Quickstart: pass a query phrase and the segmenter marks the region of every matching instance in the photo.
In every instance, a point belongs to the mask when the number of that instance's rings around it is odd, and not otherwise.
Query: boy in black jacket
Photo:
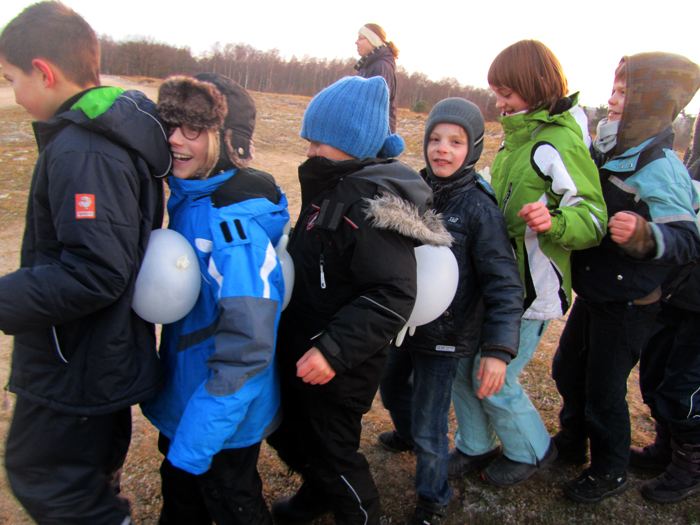
[[[305,111],[301,136],[309,141],[308,158],[299,168],[303,207],[287,248],[294,262],[295,282],[292,297],[280,320],[277,341],[284,418],[281,426],[268,440],[285,463],[303,475],[304,483],[294,496],[273,502],[272,512],[277,521],[302,524],[332,510],[337,524],[378,525],[380,517],[379,495],[365,458],[359,451],[362,417],[372,406],[390,342],[406,324],[417,296],[414,243],[449,244],[450,235],[432,214],[421,217],[428,208],[431,190],[412,169],[391,158],[403,151],[403,139],[389,133],[388,113],[389,93],[383,78],[345,77],[319,93]]]
[[[478,108],[466,99],[450,98],[439,102],[430,113],[426,125],[424,143],[426,168],[420,173],[434,191],[433,209],[441,214],[443,222],[454,239],[451,247],[459,266],[459,283],[455,297],[446,311],[435,320],[416,329],[415,335],[406,339],[401,348],[391,346],[380,388],[383,404],[390,412],[396,430],[379,435],[379,444],[392,451],[414,449],[417,456],[415,485],[419,501],[408,525],[439,524],[445,518],[452,493],[448,481],[448,418],[452,388],[461,358],[468,364],[468,382],[475,378],[473,391],[481,398],[497,393],[505,380],[507,364],[518,355],[520,321],[523,311],[523,288],[504,219],[491,188],[474,170],[483,148],[484,120]]]
[[[5,27],[0,37],[0,56],[5,78],[12,83],[17,102],[32,114],[39,153],[30,188],[20,268],[0,279],[0,329],[15,336],[9,387],[18,396],[7,442],[6,469],[13,493],[38,523],[114,525],[130,523],[128,501],[117,497],[118,485],[109,483],[110,476],[121,468],[129,446],[131,430],[130,406],[154,395],[162,385],[162,371],[156,351],[154,326],[136,316],[131,307],[135,282],[152,228],[161,227],[163,212],[162,178],[170,169],[170,154],[166,137],[153,105],[141,92],[99,87],[100,51],[96,34],[78,14],[59,2],[48,1],[29,6]]]

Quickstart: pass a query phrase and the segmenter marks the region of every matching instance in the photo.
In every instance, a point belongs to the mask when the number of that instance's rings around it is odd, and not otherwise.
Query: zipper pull
[[[321,287],[322,289],[326,289],[326,284],[324,271],[324,267],[325,263],[324,262],[324,257],[322,253],[320,256],[320,269]]]

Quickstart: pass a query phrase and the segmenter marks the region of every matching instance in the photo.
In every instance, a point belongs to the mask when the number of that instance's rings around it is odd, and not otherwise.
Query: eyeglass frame
[[[196,127],[186,123],[166,123],[166,132],[169,139],[178,127],[179,128],[183,136],[188,140],[192,141],[197,139],[205,128],[203,127]],[[188,135],[189,131],[195,132],[193,131],[198,130],[195,135],[194,133],[189,134]],[[193,134],[195,136],[190,136]]]

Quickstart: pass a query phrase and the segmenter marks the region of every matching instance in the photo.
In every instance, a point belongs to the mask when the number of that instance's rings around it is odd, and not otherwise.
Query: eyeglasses
[[[168,137],[172,136],[176,129],[180,128],[182,134],[186,139],[191,140],[196,140],[204,129],[203,127],[198,127],[192,126],[188,124],[178,124],[172,123],[167,125],[167,133]]]

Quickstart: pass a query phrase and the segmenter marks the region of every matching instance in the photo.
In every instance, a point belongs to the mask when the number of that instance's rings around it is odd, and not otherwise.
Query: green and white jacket
[[[597,246],[605,234],[607,215],[596,166],[592,160],[580,124],[582,109],[577,105],[578,97],[577,93],[560,101],[551,115],[546,109],[500,117],[506,137],[492,165],[492,183],[500,207],[503,211],[525,289],[524,318],[544,320],[559,317],[565,314],[571,304],[571,280],[570,251]],[[545,203],[552,214],[552,228],[546,232],[533,232],[518,215],[523,206],[537,201]],[[556,112],[563,104],[565,111]]]

